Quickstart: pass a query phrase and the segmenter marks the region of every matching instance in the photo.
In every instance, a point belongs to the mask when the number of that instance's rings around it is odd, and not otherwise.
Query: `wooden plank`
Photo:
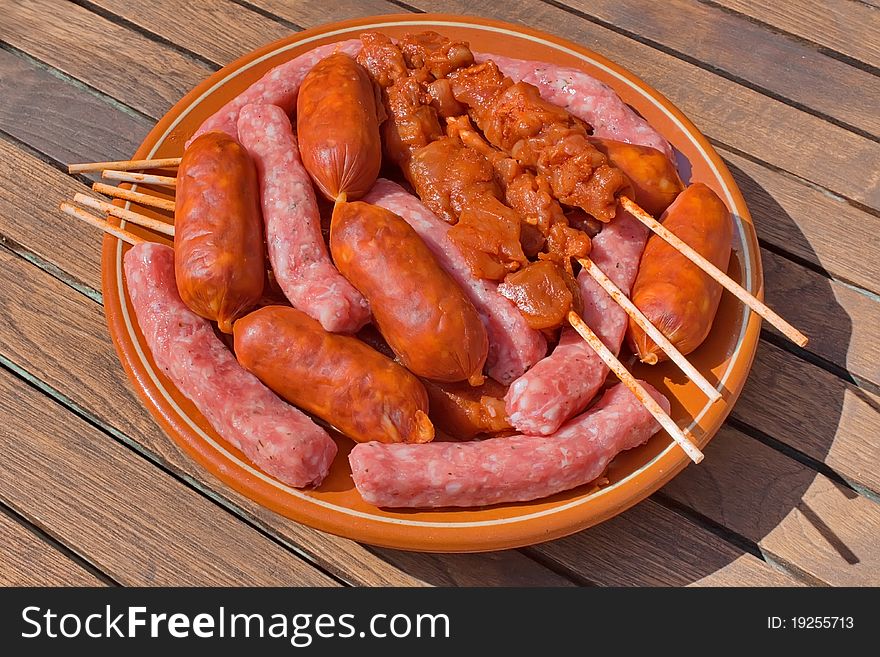
[[[127,0],[93,0],[93,4],[113,13],[142,28],[174,43],[219,65],[224,65],[250,51],[269,42],[290,35],[290,29],[279,23],[230,0],[193,0],[183,3],[176,0],[156,0],[146,3],[133,3]]]
[[[744,17],[694,0],[668,0],[660,4],[649,0],[565,0],[565,4],[613,26],[617,30],[625,31],[680,53],[691,61],[696,60],[717,71],[721,71],[776,95],[874,135],[880,134],[880,114],[876,109],[876,100],[880,95],[880,78],[819,52],[816,48],[770,29]]]
[[[378,556],[357,543],[313,530],[272,513],[216,481],[193,462],[158,428],[133,392],[115,356],[100,307],[75,294],[50,277],[14,259],[0,276],[4,281],[9,277],[6,297],[7,313],[29,318],[26,325],[33,328],[27,334],[6,332],[0,338],[0,352],[104,423],[131,437],[174,471],[200,481],[266,531],[305,552],[344,580],[363,585],[417,585],[428,583],[451,585],[458,581],[481,581],[487,585],[532,581],[555,585],[560,582],[558,575],[512,551],[486,557],[508,565],[488,570],[480,561],[461,555],[418,555],[401,562],[408,570],[395,567],[392,550]],[[43,208],[46,223],[53,221],[50,239],[27,218],[18,219],[19,211],[4,211],[6,189],[0,207],[0,234],[14,233],[15,239],[45,259],[54,259],[61,269],[78,271],[86,286],[100,287],[98,237]],[[16,195],[31,197],[25,190],[40,183],[49,199],[63,196],[72,180],[57,171],[6,145],[6,153],[0,140],[0,163],[10,163],[23,177],[20,184],[7,191],[16,208],[23,202]],[[70,359],[73,344],[80,358]],[[85,270],[79,261],[84,260],[89,267]]]
[[[867,240],[851,239],[855,236],[880,234],[880,219],[857,208],[843,200],[787,174],[772,170],[722,148],[718,152],[723,156],[746,200],[760,238],[804,260],[824,268],[832,275],[874,292],[880,292],[880,265],[876,245]]]
[[[408,3],[425,10],[473,15],[489,15],[553,33],[588,47],[629,69],[670,99],[706,134],[722,144],[752,155],[772,165],[796,174],[855,201],[880,210],[880,171],[864,163],[880,161],[880,144],[865,138],[684,61],[573,15],[556,6],[530,0],[513,3],[496,3],[491,0],[413,0]]]
[[[880,494],[880,405],[880,397],[846,382],[824,370],[799,359],[790,353],[766,342],[762,342],[743,393],[732,411],[733,417],[829,466],[852,484],[866,488]]]
[[[788,3],[780,3],[775,0],[713,0],[718,4],[873,66],[880,67],[880,15],[876,5],[868,7],[858,1],[848,0],[800,0]]]
[[[421,553],[373,548],[376,552],[402,570],[417,577],[422,581],[435,586],[485,586],[489,585],[500,586],[534,587],[539,586],[568,587],[576,585],[571,580],[546,569],[535,569],[536,562],[521,552],[512,550],[470,554],[444,555],[428,555]],[[455,565],[450,567],[450,556]]]
[[[4,513],[0,512],[0,580],[0,586],[105,586],[104,582],[54,546],[40,538],[21,523]]]
[[[754,556],[730,544],[703,528],[652,500],[648,500],[604,523],[571,536],[530,548],[543,557],[599,585],[616,586],[681,586],[685,585],[720,586],[733,582],[741,586],[789,586],[801,584],[790,576],[772,568]]]
[[[88,190],[86,186],[32,156],[26,154],[7,141],[0,139],[0,215],[0,234],[6,239],[20,244],[46,262],[56,267],[78,284],[100,291],[100,233],[84,225],[74,224],[72,219],[57,210],[60,201],[72,199],[75,193]]]
[[[303,28],[309,28],[329,22],[365,16],[375,15],[405,13],[406,9],[393,3],[382,0],[338,0],[333,3],[332,15],[329,14],[327,4],[322,0],[299,0],[292,2],[285,0],[249,0],[249,4],[295,24]]]
[[[241,521],[219,510],[212,502],[156,468],[5,370],[0,371],[0,443],[4,457],[0,463],[0,495],[6,504],[31,521],[45,528],[117,581],[126,585],[251,585],[332,586],[334,581]],[[9,330],[29,332],[21,316],[7,316]],[[0,262],[8,266],[15,256],[0,255]]]
[[[111,157],[130,156],[152,127],[152,122],[137,114],[123,111],[97,94],[75,85],[31,61],[5,50],[0,50],[0,94],[5,100],[0,106],[0,129],[37,150],[63,162],[88,161],[101,161]]]
[[[880,303],[873,297],[811,271],[762,248],[761,254],[764,271],[766,297],[768,304],[809,336],[810,340],[807,350],[847,370],[860,379],[880,386],[880,324],[874,320],[880,313]],[[775,333],[775,329],[764,323],[765,327]]]
[[[5,42],[155,119],[161,116],[188,91],[211,72],[210,68],[170,47],[107,20],[75,4],[61,0],[22,0],[8,5],[0,15],[0,32]]]
[[[724,427],[706,449],[706,459],[697,467],[689,467],[661,490],[664,494],[758,544],[767,559],[780,564],[814,582],[838,586],[880,585],[880,544],[876,540],[880,532],[880,505],[835,483],[798,462],[729,427]],[[803,409],[804,423],[813,422],[815,413],[793,401],[790,408]]]

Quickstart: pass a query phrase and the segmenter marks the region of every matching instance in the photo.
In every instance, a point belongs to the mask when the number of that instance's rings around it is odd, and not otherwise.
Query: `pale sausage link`
[[[174,255],[172,249],[163,245],[146,242],[132,248],[125,254],[124,267],[128,292],[141,330],[157,366],[197,408],[221,437],[238,449],[259,468],[283,482],[296,487],[318,485],[325,477],[336,454],[336,445],[329,435],[302,412],[281,400],[256,378],[241,367],[232,353],[216,336],[210,323],[188,309],[177,292],[174,276]]]

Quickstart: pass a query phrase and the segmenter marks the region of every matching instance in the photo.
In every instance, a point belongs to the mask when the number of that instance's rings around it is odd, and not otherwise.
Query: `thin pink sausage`
[[[551,435],[569,418],[582,411],[599,390],[608,374],[608,369],[592,348],[569,326],[563,329],[559,343],[550,355],[539,362],[511,385],[505,398],[507,412],[511,423],[522,433],[537,435]],[[590,259],[628,296],[637,272],[640,259],[647,237],[647,229],[629,214],[619,209],[618,213],[593,240]],[[584,307],[582,316],[585,321],[612,352],[618,353],[629,321],[626,314],[588,273],[581,271],[578,277]]]
[[[607,392],[593,408],[568,423],[553,436],[541,437],[520,435],[469,442],[436,442],[417,445],[365,443],[355,446],[349,457],[354,483],[365,501],[380,507],[468,507],[534,500],[577,487],[595,480],[619,452],[642,445],[661,428],[645,408],[627,388],[619,384]],[[666,398],[646,383],[641,384],[668,411],[670,407]]]
[[[237,138],[237,124],[240,110],[247,104],[269,104],[279,106],[289,115],[294,111],[298,92],[304,78],[317,62],[334,53],[341,52],[354,56],[360,51],[362,44],[358,38],[319,46],[301,55],[270,70],[261,78],[203,122],[186,145],[202,133],[212,130],[218,130]]]
[[[243,452],[257,467],[281,481],[296,487],[317,485],[324,479],[338,450],[330,436],[303,413],[283,401],[239,365],[235,357],[216,336],[210,323],[189,310],[180,298],[175,284],[173,249],[159,244],[142,242],[125,254],[124,267],[128,290],[138,322],[157,365],[198,409],[221,436]]]
[[[498,55],[481,53],[474,56],[478,63],[492,59],[504,73],[516,82],[523,81],[536,86],[545,100],[560,106],[592,126],[596,137],[605,138],[653,147],[661,151],[674,163],[673,150],[668,141],[625,103],[612,88],[578,69],[555,66],[544,62],[522,60]]]
[[[302,164],[290,121],[283,109],[273,105],[245,105],[241,110],[238,122],[239,139],[254,159],[257,168],[269,259],[276,279],[285,295],[293,306],[320,322],[324,329],[331,332],[353,333],[369,322],[370,312],[366,300],[337,270],[331,262],[321,231],[319,211],[311,179]]]
[[[497,284],[475,278],[458,248],[447,238],[450,225],[440,219],[424,206],[419,199],[393,182],[379,178],[363,201],[383,207],[401,216],[419,235],[444,268],[462,288],[480,315],[489,337],[489,352],[487,360],[487,373],[502,384],[508,384],[521,375],[547,353],[546,341],[541,333],[530,328],[517,308],[497,292]]]

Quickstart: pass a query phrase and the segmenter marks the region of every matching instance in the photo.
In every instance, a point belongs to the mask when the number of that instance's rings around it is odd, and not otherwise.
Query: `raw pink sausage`
[[[360,39],[351,39],[317,47],[301,55],[270,70],[261,78],[203,122],[186,145],[201,134],[214,129],[224,132],[237,139],[237,123],[240,111],[246,104],[269,104],[279,106],[289,115],[294,111],[299,88],[308,72],[321,60],[334,53],[341,52],[354,56],[360,51],[362,45]]]
[[[620,452],[644,443],[661,428],[647,410],[627,388],[619,384],[607,392],[593,408],[569,422],[552,436],[542,437],[520,435],[469,442],[436,442],[417,445],[366,443],[356,445],[349,456],[354,482],[365,501],[380,507],[470,507],[538,499],[588,483],[599,477],[613,458]],[[669,412],[667,399],[648,384],[642,382],[647,391]]]
[[[550,355],[539,362],[511,385],[505,398],[507,412],[511,423],[522,433],[537,435],[553,434],[566,420],[584,409],[601,387],[608,373],[608,369],[592,348],[569,326],[563,330],[559,343]],[[627,296],[637,273],[640,259],[647,237],[647,229],[637,220],[618,208],[617,214],[592,241],[591,259]],[[615,355],[619,350],[627,327],[628,317],[590,275],[583,271],[577,276],[583,302],[582,318]]]
[[[419,235],[438,260],[442,268],[452,276],[464,291],[476,309],[488,333],[489,351],[486,363],[488,375],[505,385],[521,375],[546,354],[546,341],[541,333],[530,328],[516,306],[497,292],[497,284],[474,277],[468,264],[459,250],[448,237],[450,225],[440,219],[424,206],[419,199],[393,182],[379,178],[363,201],[383,207],[401,216]]]
[[[277,282],[292,305],[318,321],[326,331],[350,333],[357,331],[369,321],[370,313],[366,300],[332,265],[321,231],[319,211],[312,182],[301,162],[291,123],[283,109],[273,105],[245,105],[241,110],[237,126],[239,139],[252,156],[257,168],[269,259]]]
[[[303,413],[283,401],[239,365],[235,357],[215,334],[211,324],[188,309],[179,296],[175,283],[173,249],[156,243],[143,243],[132,248],[125,254],[124,267],[128,290],[139,325],[156,363],[186,397],[190,399],[219,434],[237,448],[260,469],[281,481],[296,487],[317,485],[324,479],[338,450],[330,436]]]
[[[560,106],[592,126],[593,136],[653,147],[665,154],[674,163],[673,151],[669,142],[623,101],[612,88],[579,69],[555,66],[544,62],[522,60],[498,55],[481,53],[474,56],[477,62],[493,60],[504,74],[512,78],[515,82],[523,81],[536,86],[545,100]]]

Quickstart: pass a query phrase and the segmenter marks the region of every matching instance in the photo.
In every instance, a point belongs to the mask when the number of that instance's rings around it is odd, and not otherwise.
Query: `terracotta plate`
[[[464,510],[384,511],[364,503],[353,486],[346,458],[352,443],[340,436],[340,452],[326,482],[316,491],[301,491],[286,486],[257,470],[236,450],[215,433],[202,416],[156,368],[132,315],[122,276],[122,243],[107,237],[103,250],[103,290],[109,327],[122,362],[136,389],[169,435],[210,472],[235,489],[275,511],[317,528],[371,544],[424,551],[478,551],[521,546],[560,537],[606,520],[645,498],[685,467],[689,460],[664,432],[655,436],[647,445],[620,455],[608,469],[609,484],[599,489],[590,485],[538,501]],[[744,200],[720,157],[686,117],[665,98],[629,72],[577,44],[520,26],[470,17],[439,15],[394,15],[347,21],[300,32],[245,56],[211,76],[182,99],[153,129],[134,158],[180,156],[184,143],[202,121],[271,68],[318,45],[355,37],[363,30],[381,30],[393,36],[428,28],[471,43],[474,50],[579,67],[610,85],[672,143],[687,162],[682,175],[710,185],[733,211],[736,223],[730,274],[755,294],[762,295],[762,273],[755,233]],[[760,319],[725,293],[711,337],[691,356],[695,364],[723,392],[723,400],[710,407],[701,393],[672,366],[635,367],[635,374],[650,382],[672,399],[674,419],[692,431],[700,445],[705,445],[727,416],[747,377],[758,339]]]

